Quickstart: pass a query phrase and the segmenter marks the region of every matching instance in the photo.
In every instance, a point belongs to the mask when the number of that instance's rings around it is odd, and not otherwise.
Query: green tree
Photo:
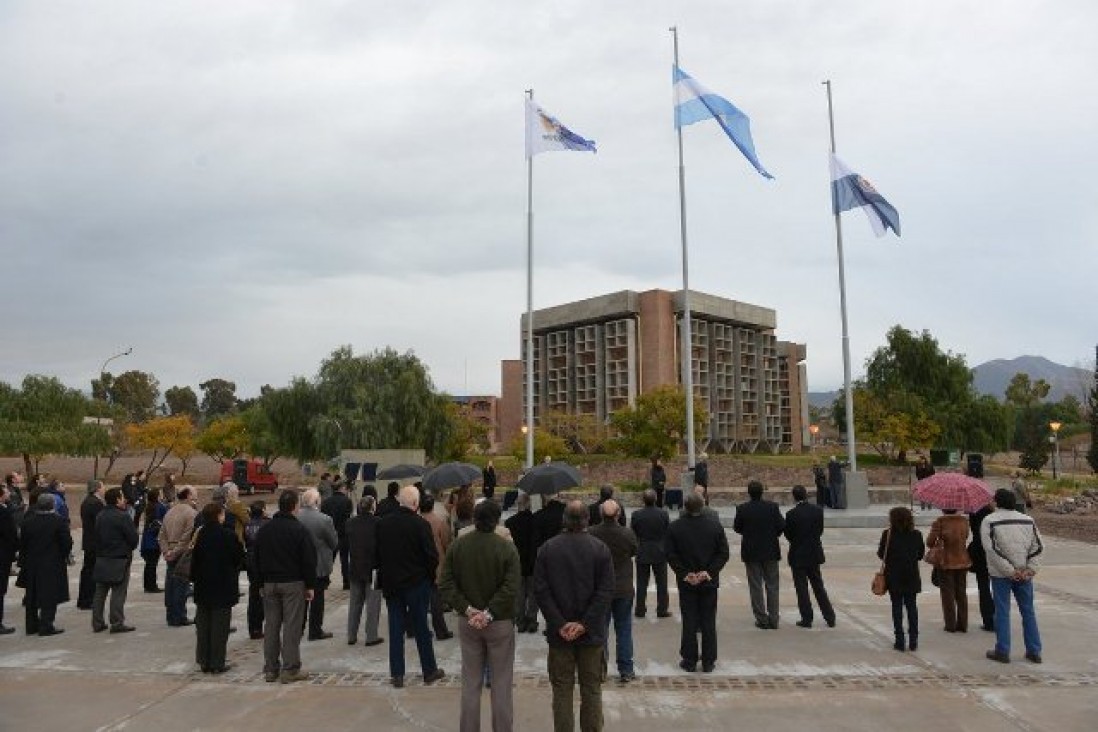
[[[265,416],[270,428],[271,439],[279,445],[283,454],[292,457],[302,463],[329,456],[322,450],[313,427],[314,422],[323,412],[323,404],[317,387],[306,379],[296,376],[287,387],[271,390],[263,396]]]
[[[1006,403],[1023,409],[1035,406],[1047,397],[1051,387],[1043,378],[1032,383],[1028,374],[1020,372],[1013,376],[1005,392],[1005,399]]]
[[[894,404],[883,400],[864,387],[856,387],[854,393],[855,428],[858,439],[870,444],[883,458],[894,459],[911,449],[932,447],[940,432],[940,428],[923,407],[917,397],[907,395],[908,403],[899,408]]]
[[[198,384],[203,393],[201,405],[201,412],[204,420],[211,420],[235,412],[237,408],[236,389],[236,383],[218,378],[214,378]]]
[[[635,405],[615,412],[611,417],[611,425],[617,436],[611,442],[613,449],[629,456],[670,458],[678,453],[679,443],[684,438],[686,425],[685,392],[681,386],[665,385],[638,396]],[[695,435],[704,435],[709,419],[707,410],[703,402],[695,396],[694,403]]]
[[[552,458],[568,453],[568,447],[563,439],[541,428],[534,430],[534,453],[533,457],[534,465],[542,464],[546,456]],[[507,447],[507,452],[518,460],[523,465],[526,457],[526,434],[519,433],[514,436]]]
[[[547,413],[542,421],[542,428],[563,439],[573,454],[589,454],[603,452],[609,442],[610,436],[608,428],[592,414],[571,414],[564,412],[555,411]]]
[[[164,396],[170,416],[188,415],[192,420],[196,420],[200,417],[199,403],[196,393],[190,386],[173,386],[165,391]]]
[[[110,441],[107,430],[97,424],[85,424],[85,418],[92,415],[95,406],[80,391],[66,387],[56,378],[39,375],[27,375],[18,389],[0,381],[0,454],[21,454],[27,475],[37,472],[40,460],[48,455],[90,456],[109,451]]]
[[[450,436],[439,459],[444,460],[462,460],[472,451],[482,452],[488,448],[488,425],[476,419],[470,412],[467,406],[457,404],[450,400],[446,406],[446,417],[451,426]]]
[[[143,371],[131,370],[114,377],[111,373],[103,373],[100,378],[92,380],[92,392],[94,398],[121,408],[126,420],[130,422],[143,422],[155,416],[160,394],[159,382],[152,374]]]
[[[246,429],[248,446],[247,451],[253,456],[262,458],[266,467],[270,468],[275,461],[288,451],[275,432],[267,410],[270,405],[265,396],[272,390],[268,389],[246,409],[240,412],[239,416]]]

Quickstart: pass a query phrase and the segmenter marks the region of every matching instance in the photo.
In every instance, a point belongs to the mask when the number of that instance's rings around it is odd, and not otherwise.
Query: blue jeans
[[[1010,613],[1010,600],[1012,593],[1017,603],[1022,620],[1023,637],[1026,652],[1032,654],[1041,654],[1042,646],[1033,603],[1033,580],[1015,582],[1011,578],[990,577],[995,609],[994,623],[996,634],[996,652],[1009,655],[1011,644]]]
[[[611,621],[613,621],[616,642],[615,657],[619,674],[634,673],[632,627],[632,614],[633,598],[631,593],[629,597],[613,598],[606,621],[606,658],[609,659],[609,632]]]
[[[410,588],[385,595],[388,614],[390,674],[394,677],[403,677],[405,673],[404,645],[405,633],[404,623],[406,613],[413,627],[422,671],[425,676],[434,672],[437,668],[427,616],[430,604],[431,583],[425,580]]]
[[[187,619],[186,612],[186,602],[188,583],[176,578],[174,573],[176,562],[171,560],[167,564],[167,573],[165,585],[164,599],[166,611],[166,620],[169,625],[177,626],[182,624]]]

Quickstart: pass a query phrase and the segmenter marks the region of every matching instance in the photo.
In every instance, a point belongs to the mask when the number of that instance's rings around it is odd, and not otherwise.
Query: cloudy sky
[[[242,396],[308,374],[336,347],[412,349],[427,363],[438,386],[453,392],[499,392],[499,359],[517,358],[525,299],[525,161],[523,155],[523,90],[532,87],[544,108],[599,145],[599,154],[551,153],[535,158],[535,308],[618,290],[681,287],[675,136],[672,125],[670,24],[679,25],[682,68],[750,114],[758,155],[776,180],[761,179],[711,121],[684,130],[693,288],[776,309],[780,337],[807,343],[810,390],[834,389],[842,380],[839,298],[827,168],[827,108],[822,79],[833,79],[839,154],[892,202],[902,215],[903,238],[876,239],[859,211],[843,218],[854,374],[893,324],[933,332],[944,348],[965,354],[970,364],[1034,353],[1071,366],[1092,359],[1098,322],[1092,300],[1098,263],[1098,85],[1098,5],[1091,0],[867,2],[863,0],[620,2],[242,0],[198,2],[8,0],[0,5],[0,249],[3,253],[1,381],[46,372],[84,389],[108,356],[133,346],[110,370],[151,370],[165,387],[219,377],[235,380]]]

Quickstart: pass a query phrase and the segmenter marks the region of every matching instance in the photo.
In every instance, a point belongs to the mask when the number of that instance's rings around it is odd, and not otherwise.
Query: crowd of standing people
[[[164,596],[165,620],[170,627],[195,626],[195,663],[203,673],[220,674],[232,669],[225,657],[233,609],[246,594],[249,638],[263,641],[263,675],[266,682],[292,683],[309,678],[301,663],[300,641],[325,641],[335,634],[325,629],[325,595],[337,571],[350,596],[345,641],[356,646],[365,610],[365,646],[380,646],[380,610],[386,605],[390,680],[395,689],[405,686],[405,638],[414,639],[422,681],[427,685],[444,678],[433,645],[452,637],[445,615],[455,612],[462,659],[461,730],[479,730],[482,689],[489,685],[494,730],[513,728],[512,682],[517,632],[536,633],[543,619],[555,729],[575,728],[574,691],[579,686],[579,728],[603,729],[601,694],[612,658],[621,684],[637,679],[632,619],[646,617],[649,581],[656,585],[656,619],[671,617],[668,570],[676,582],[681,623],[679,665],[686,672],[712,673],[719,658],[716,622],[720,577],[731,557],[726,532],[700,483],[675,518],[662,506],[656,479],[630,517],[607,485],[592,505],[551,495],[535,513],[528,495],[520,494],[506,523],[487,483],[479,501],[465,485],[442,503],[416,485],[389,484],[384,500],[368,485],[356,507],[344,482],[330,479],[319,488],[281,491],[273,516],[261,500],[245,507],[233,482],[218,487],[203,507],[190,486],[147,489],[136,477],[115,489],[93,480],[80,507],[83,558],[76,607],[91,611],[92,632],[131,633],[124,610],[134,552],[144,560],[143,591]],[[948,509],[933,522],[925,541],[907,507],[893,508],[877,548],[888,586],[897,651],[917,651],[921,632],[916,595],[923,590],[919,561],[933,554],[932,582],[939,587],[945,632],[968,632],[967,575],[975,574],[982,628],[997,636],[987,659],[1009,663],[1011,597],[1021,614],[1026,660],[1040,664],[1042,649],[1033,603],[1033,584],[1043,547],[1033,519],[1019,511],[1014,490],[1002,489],[989,505],[966,517]],[[784,514],[753,480],[734,520],[756,628],[767,632],[779,629],[780,538],[786,538],[801,628],[813,627],[816,607],[828,628],[838,622],[823,580],[823,510],[799,484],[790,491],[796,505]],[[69,600],[68,569],[73,544],[62,485],[37,479],[29,501],[22,501],[21,475],[11,474],[0,489],[0,598],[6,593],[12,563],[18,561],[27,633],[48,637],[65,631],[56,625],[57,606]],[[248,593],[240,592],[240,573],[247,573]],[[0,602],[0,635],[15,631],[4,624]],[[158,582],[161,557],[166,568],[163,587]]]

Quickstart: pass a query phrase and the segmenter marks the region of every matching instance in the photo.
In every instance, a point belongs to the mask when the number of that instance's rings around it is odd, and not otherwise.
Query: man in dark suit
[[[654,575],[657,598],[656,613],[658,618],[670,617],[667,584],[667,564],[664,543],[670,524],[667,512],[656,507],[656,492],[649,488],[643,495],[643,508],[633,512],[630,518],[630,525],[638,539],[638,550],[636,558],[636,570],[637,574],[636,591],[635,618],[645,618],[647,590],[650,575]]]
[[[83,552],[83,563],[80,575],[76,605],[78,609],[88,610],[92,608],[95,585],[93,576],[96,557],[95,545],[96,541],[94,528],[97,516],[104,506],[103,497],[105,490],[103,482],[95,479],[90,485],[88,494],[80,506],[81,526],[81,548]]]
[[[835,614],[822,579],[820,566],[825,560],[821,539],[824,528],[824,513],[821,507],[807,503],[807,492],[803,485],[795,485],[791,491],[796,504],[785,516],[784,534],[789,543],[788,560],[791,570],[801,618],[796,624],[800,627],[811,628],[813,621],[813,609],[808,588],[810,583],[821,613],[828,627],[835,627]]]
[[[14,628],[3,625],[3,603],[9,584],[10,571],[18,550],[18,531],[11,505],[11,492],[6,484],[0,484],[0,635],[6,635],[14,632]]]
[[[605,485],[600,487],[599,498],[596,502],[588,506],[589,517],[588,522],[589,527],[597,525],[603,521],[603,513],[602,508],[604,503],[613,498],[614,493],[614,489],[612,485]],[[624,509],[617,511],[617,522],[622,526],[626,526],[626,519]]]
[[[400,490],[400,484],[395,481],[390,481],[387,486],[387,496],[378,503],[375,515],[380,519],[399,510],[400,506],[397,496]]]
[[[785,523],[778,505],[774,502],[762,499],[763,485],[757,479],[748,483],[749,501],[741,504],[737,507],[733,525],[734,531],[742,535],[741,550],[741,559],[745,564],[756,627],[763,629],[777,629],[779,621],[779,573],[778,564],[781,557],[779,539],[785,527]]]
[[[686,498],[682,516],[670,525],[666,539],[666,551],[668,563],[676,575],[682,623],[680,642],[680,668],[689,672],[695,671],[699,660],[697,635],[701,633],[701,652],[702,672],[713,672],[718,652],[716,625],[716,616],[719,585],[719,574],[729,559],[729,548],[724,528],[717,522],[703,515],[704,501],[700,495],[692,494]]]
[[[505,521],[505,527],[509,530],[520,559],[521,583],[516,602],[516,628],[518,632],[538,632],[538,610],[533,591],[533,575],[537,551],[534,521],[534,515],[530,509],[530,499],[527,493],[521,491],[515,503],[516,513]]]

